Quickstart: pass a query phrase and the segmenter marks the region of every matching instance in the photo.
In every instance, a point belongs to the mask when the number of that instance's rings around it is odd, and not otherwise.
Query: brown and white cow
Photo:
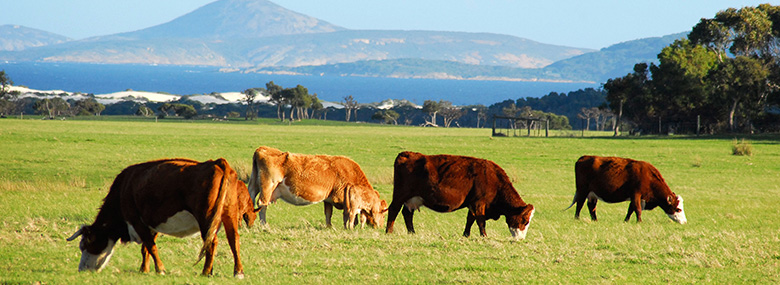
[[[253,167],[248,189],[256,208],[262,206],[260,218],[265,223],[265,212],[268,204],[274,202],[279,198],[293,205],[309,205],[314,203],[323,202],[326,221],[326,226],[331,227],[332,208],[344,209],[343,218],[345,228],[352,229],[356,221],[362,221],[367,218],[368,223],[376,228],[383,219],[387,206],[386,202],[380,198],[379,193],[373,188],[357,163],[347,157],[322,155],[309,155],[284,152],[277,149],[261,145],[255,152],[253,158]]]
[[[426,155],[419,153],[406,151],[398,154],[394,164],[394,182],[393,199],[389,207],[388,219],[386,232],[391,234],[399,209],[402,212],[408,233],[414,233],[413,218],[414,211],[423,205],[437,212],[450,212],[463,208],[468,208],[467,222],[463,235],[467,237],[475,220],[482,236],[486,236],[485,223],[487,219],[497,220],[502,215],[506,216],[506,221],[514,239],[524,239],[535,210],[533,205],[525,203],[513,186],[509,178],[501,167],[491,161],[472,157],[448,155]]]
[[[163,274],[165,270],[155,242],[159,233],[180,237],[187,237],[200,233],[203,242],[198,261],[205,256],[206,260],[202,274],[211,275],[217,241],[217,232],[223,224],[234,259],[234,276],[243,278],[243,267],[240,259],[238,225],[242,214],[249,227],[253,223],[255,214],[249,196],[243,183],[238,180],[236,173],[223,158],[200,163],[189,159],[164,159],[137,164],[125,168],[115,179],[92,225],[85,225],[66,240],[71,241],[81,235],[80,249],[82,253],[78,271],[91,270],[101,271],[107,264],[117,242],[134,242],[142,244],[142,257],[141,272],[148,272],[150,265],[148,261],[151,254],[157,272]]]
[[[615,157],[581,156],[575,164],[576,190],[572,203],[566,210],[576,203],[575,218],[579,218],[579,214],[586,199],[592,220],[596,221],[596,205],[599,199],[611,204],[626,201],[630,201],[625,221],[629,221],[630,217],[635,211],[637,222],[641,222],[641,210],[650,210],[659,206],[674,221],[681,224],[687,223],[682,197],[672,192],[657,169],[649,163],[626,158]]]

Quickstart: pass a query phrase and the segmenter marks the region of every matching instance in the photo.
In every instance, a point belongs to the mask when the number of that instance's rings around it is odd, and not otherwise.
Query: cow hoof
[[[244,279],[244,274],[242,273],[237,273],[239,274],[234,274],[234,277],[238,279]]]

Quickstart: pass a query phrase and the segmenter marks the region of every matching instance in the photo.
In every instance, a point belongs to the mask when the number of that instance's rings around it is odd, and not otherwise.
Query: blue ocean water
[[[386,99],[406,99],[420,105],[426,100],[447,100],[456,105],[482,104],[486,106],[509,99],[514,100],[527,97],[540,97],[553,92],[564,93],[590,87],[597,88],[598,84],[580,83],[524,82],[378,78],[325,76],[310,76],[225,73],[214,67],[129,65],[69,63],[9,62],[2,62],[0,67],[16,84],[39,90],[62,90],[73,92],[100,94],[111,93],[130,89],[138,91],[163,92],[180,95],[205,94],[215,92],[236,92],[255,87],[264,87],[267,82],[271,81],[286,88],[301,85],[307,88],[310,93],[315,93],[323,100],[335,102],[343,101],[344,97],[351,95],[360,103],[379,102]]]

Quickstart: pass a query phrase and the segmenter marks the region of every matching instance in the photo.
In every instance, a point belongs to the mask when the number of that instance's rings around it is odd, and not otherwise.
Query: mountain
[[[292,11],[266,0],[223,0],[213,2],[164,24],[137,31],[97,38],[101,40],[126,39],[144,40],[159,39],[167,39],[231,40],[282,35],[322,33],[344,30],[343,28],[315,18]]]
[[[450,60],[429,60],[417,58],[378,60],[364,60],[347,63],[300,66],[283,66],[259,67],[242,70],[242,72],[271,73],[280,73],[313,75],[380,77],[488,80],[505,80],[579,82],[604,82],[608,79],[625,75],[633,70],[634,64],[641,62],[657,62],[656,56],[664,47],[668,46],[678,39],[686,37],[686,32],[666,36],[641,39],[616,44],[597,51],[558,61],[543,68],[522,68],[507,66],[469,64]]]
[[[59,35],[35,29],[17,25],[0,25],[0,51],[17,51],[29,48],[63,43],[71,40],[72,39]]]
[[[543,68],[543,74],[556,74],[562,78],[574,78],[585,81],[605,82],[606,79],[624,76],[632,71],[635,64],[642,62],[657,62],[657,55],[661,52],[663,48],[672,44],[675,40],[688,37],[686,32],[657,37],[647,38],[625,42],[609,46],[598,51],[577,56],[559,61]]]
[[[451,61],[470,64],[536,68],[544,67],[554,62],[593,51],[588,49],[550,45],[512,36],[495,34],[427,31],[378,31],[350,30],[288,10],[266,0],[220,0],[207,5],[167,23],[137,31],[93,38],[13,52],[0,52],[0,59],[22,61],[157,64],[190,65],[204,65],[246,68],[256,66],[301,66],[345,63],[363,60],[379,60],[409,58]]]

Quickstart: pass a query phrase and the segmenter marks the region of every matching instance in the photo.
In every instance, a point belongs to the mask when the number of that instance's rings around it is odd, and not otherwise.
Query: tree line
[[[587,117],[589,127],[591,119],[598,120],[590,114],[583,118],[584,111],[604,104],[605,92],[590,88],[571,92],[567,94],[554,92],[539,98],[529,97],[495,103],[489,106],[481,105],[457,106],[446,100],[427,100],[420,106],[405,100],[392,100],[376,103],[360,103],[351,95],[345,96],[338,107],[334,106],[325,107],[316,94],[309,94],[308,89],[301,85],[290,88],[285,88],[270,81],[263,87],[244,89],[241,103],[219,104],[194,101],[185,96],[173,102],[147,102],[125,101],[104,105],[97,102],[91,94],[84,94],[86,99],[65,99],[67,94],[55,96],[41,94],[42,98],[30,97],[16,98],[19,94],[7,91],[7,87],[3,87],[0,99],[0,114],[22,113],[42,115],[46,117],[88,115],[132,115],[161,118],[176,117],[191,119],[205,117],[238,118],[243,116],[246,121],[261,117],[274,117],[281,121],[296,121],[304,119],[311,119],[371,122],[402,125],[449,127],[491,127],[490,120],[495,115],[517,117],[543,118],[549,120],[553,129],[572,129],[570,122]],[[0,70],[0,80],[9,86],[14,83]],[[267,97],[267,102],[262,102],[259,96]],[[574,129],[582,128],[575,123]],[[220,95],[212,92],[213,97]]]
[[[652,133],[674,132],[696,125],[696,130],[709,133],[732,132],[778,131],[780,118],[780,94],[780,14],[780,6],[764,4],[756,7],[732,8],[720,11],[712,18],[702,18],[692,29],[686,38],[680,39],[663,49],[657,56],[659,63],[637,63],[632,72],[622,77],[610,79],[602,86],[607,94],[608,107],[616,114],[619,123],[615,131],[616,136],[620,131],[620,125],[625,125],[635,130]]]

